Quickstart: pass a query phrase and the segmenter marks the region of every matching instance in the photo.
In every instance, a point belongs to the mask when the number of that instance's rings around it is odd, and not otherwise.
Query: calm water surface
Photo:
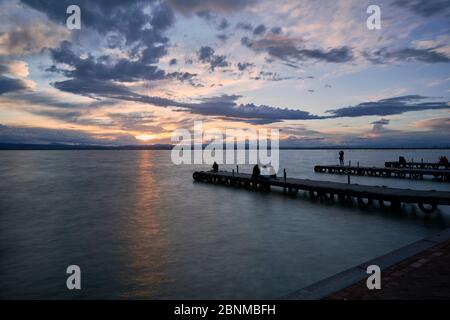
[[[170,163],[170,151],[0,151],[0,298],[138,298],[155,299],[174,298],[209,299],[230,298],[276,298],[345,269],[439,231],[450,225],[450,209],[443,206],[429,218],[414,206],[404,206],[401,212],[395,213],[377,208],[362,209],[312,201],[301,195],[293,199],[274,191],[270,195],[192,182],[192,171],[209,168],[204,166],[175,166]],[[289,176],[346,182],[347,177],[312,172],[315,164],[336,164],[338,151],[281,150],[281,168],[286,168]],[[348,150],[345,158],[355,164],[383,166],[385,160],[395,160],[401,154],[408,158],[434,161],[442,154],[450,158],[450,151]],[[351,177],[354,183],[421,189],[450,190],[449,183],[360,177]],[[82,290],[75,292],[66,289],[66,267],[72,264],[80,265],[82,272]]]

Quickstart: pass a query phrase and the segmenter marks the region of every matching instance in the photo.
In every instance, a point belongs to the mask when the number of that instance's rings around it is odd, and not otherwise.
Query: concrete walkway
[[[352,300],[358,299],[363,300],[391,300],[398,299],[417,300],[440,299],[450,299],[450,239],[421,253],[407,259],[381,272],[381,290],[368,290],[365,279],[349,287],[324,298],[328,300],[341,300],[345,299]]]
[[[420,240],[364,263],[291,293],[280,298],[290,300],[313,300],[326,299],[330,300],[349,299],[450,299],[450,228],[433,236]],[[381,270],[381,290],[369,290],[366,285],[366,281],[369,276],[366,272],[369,265],[378,265]]]

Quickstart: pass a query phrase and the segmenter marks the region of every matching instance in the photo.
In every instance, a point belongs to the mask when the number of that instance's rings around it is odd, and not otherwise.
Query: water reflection
[[[131,206],[127,212],[128,220],[126,227],[126,231],[129,238],[127,250],[128,261],[127,269],[129,281],[129,291],[122,295],[127,298],[144,298],[149,299],[156,298],[160,293],[160,285],[164,282],[169,281],[167,275],[164,271],[164,266],[167,262],[165,253],[168,245],[167,231],[161,226],[160,217],[161,212],[158,208],[160,201],[160,196],[161,190],[155,176],[155,167],[152,155],[148,150],[137,154],[136,166],[137,170],[135,180],[135,189],[132,193]]]

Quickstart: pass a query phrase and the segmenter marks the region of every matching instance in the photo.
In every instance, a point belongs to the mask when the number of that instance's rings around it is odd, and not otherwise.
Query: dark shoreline
[[[158,145],[141,145],[143,146],[135,145],[113,146],[85,145],[74,145],[52,144],[24,144],[4,143],[0,143],[0,150],[171,150],[175,145],[162,144]],[[348,150],[450,150],[450,146],[442,147],[371,147],[357,146],[353,147],[345,146],[330,146],[328,147],[279,147],[279,150],[341,150],[339,149]]]

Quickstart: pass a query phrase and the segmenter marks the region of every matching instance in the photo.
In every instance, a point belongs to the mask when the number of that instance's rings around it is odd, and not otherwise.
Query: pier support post
[[[283,172],[284,186],[283,191],[284,189],[284,193],[286,193],[287,185],[287,175],[286,170],[284,167]]]

